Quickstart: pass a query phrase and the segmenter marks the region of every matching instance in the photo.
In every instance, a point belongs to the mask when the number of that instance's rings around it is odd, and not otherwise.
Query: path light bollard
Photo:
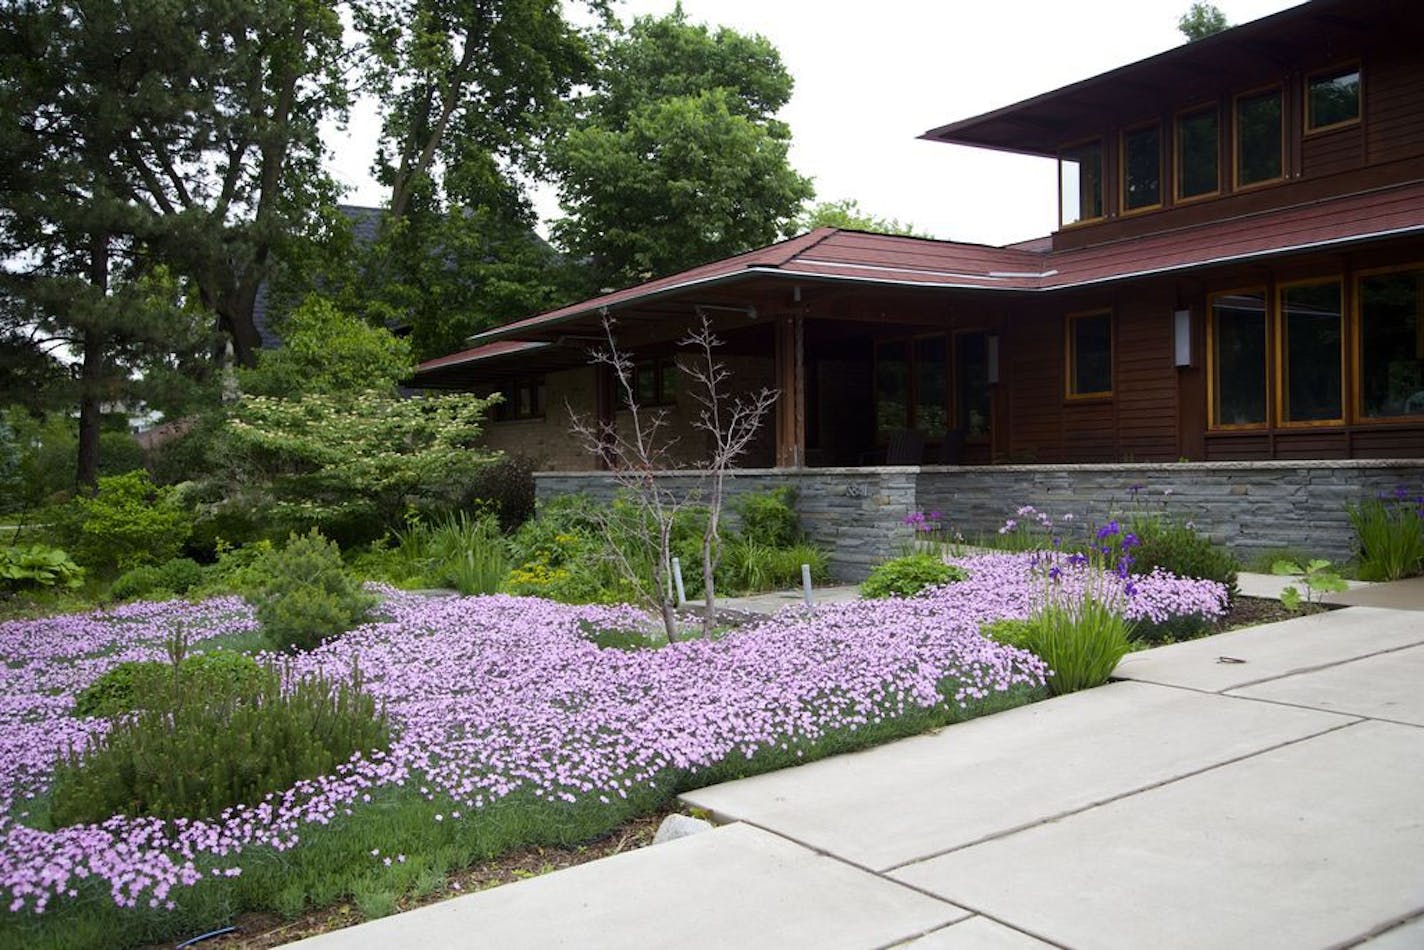
[[[804,600],[807,607],[814,606],[813,601],[811,575],[809,564],[802,563],[801,568]]]
[[[680,558],[673,556],[672,561],[673,575],[676,588],[677,601],[679,609],[685,607],[686,603],[684,583],[681,570]]]

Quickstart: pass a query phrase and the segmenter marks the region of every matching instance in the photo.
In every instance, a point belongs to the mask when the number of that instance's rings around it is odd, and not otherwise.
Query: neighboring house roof
[[[695,289],[757,278],[793,278],[803,281],[851,281],[863,284],[1039,293],[1263,258],[1310,249],[1360,243],[1406,233],[1424,234],[1424,179],[1357,194],[1324,199],[1055,252],[1036,241],[1005,248],[824,228],[769,246],[498,327],[470,338],[475,347],[421,364],[417,373],[522,352],[541,345],[530,338],[554,339],[571,323],[607,308],[612,311]]]
[[[358,246],[366,247],[375,242],[379,234],[380,223],[384,209],[371,207],[340,204],[336,209],[351,222],[353,238]],[[253,313],[254,324],[259,335],[262,349],[275,349],[281,346],[280,338],[270,324],[268,317],[269,297],[269,283],[264,280],[259,286],[254,296]]]

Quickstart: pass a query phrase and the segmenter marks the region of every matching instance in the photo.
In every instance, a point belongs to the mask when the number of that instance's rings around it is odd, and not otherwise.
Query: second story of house
[[[1052,238],[1057,251],[1353,194],[1424,178],[1424,4],[1415,0],[1316,0],[1013,105],[929,131],[926,139],[1055,158],[1059,169],[1059,227]]]

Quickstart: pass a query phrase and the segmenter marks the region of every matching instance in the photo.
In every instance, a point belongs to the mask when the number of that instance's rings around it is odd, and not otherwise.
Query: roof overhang
[[[1038,156],[1055,156],[1063,144],[1103,133],[1107,129],[1162,114],[1164,102],[1184,106],[1278,79],[1282,70],[1329,54],[1339,59],[1373,35],[1416,40],[1424,23],[1424,4],[1394,0],[1314,0],[1008,106],[931,129],[919,137],[924,139]]]

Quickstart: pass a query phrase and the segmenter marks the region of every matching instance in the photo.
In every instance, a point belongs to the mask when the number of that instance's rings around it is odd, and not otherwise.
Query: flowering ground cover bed
[[[99,824],[53,828],[48,819],[49,782],[58,757],[109,729],[109,720],[72,716],[74,695],[119,661],[162,658],[169,629],[181,622],[193,637],[243,635],[255,622],[239,599],[130,605],[113,611],[0,624],[0,938],[4,946],[118,946],[202,933],[255,909],[287,915],[348,900],[368,916],[395,910],[402,895],[440,890],[447,872],[519,847],[576,844],[663,806],[681,790],[879,742],[1038,698],[1048,672],[1035,656],[980,637],[982,622],[1027,614],[1044,583],[1028,555],[992,555],[962,560],[970,579],[910,599],[855,603],[808,613],[790,610],[717,639],[680,642],[655,650],[602,649],[598,631],[647,628],[650,618],[629,607],[573,607],[527,597],[427,599],[384,590],[383,618],[289,661],[289,678],[316,672],[339,676],[358,666],[368,689],[384,703],[396,730],[390,750],[355,757],[336,771],[209,819],[112,818]],[[1147,616],[1220,612],[1224,593],[1215,585],[1156,576],[1138,579],[1128,608]],[[1054,583],[1076,583],[1072,570]]]

